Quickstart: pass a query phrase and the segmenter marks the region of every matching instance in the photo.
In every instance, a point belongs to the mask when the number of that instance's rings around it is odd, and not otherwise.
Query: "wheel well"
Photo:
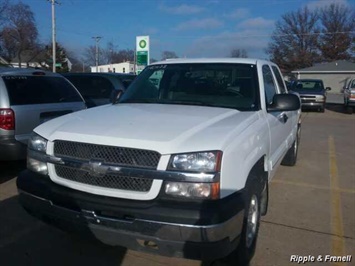
[[[261,196],[260,200],[261,204],[261,215],[266,215],[268,207],[268,193],[269,195],[268,186],[268,174],[264,167],[266,158],[265,154],[256,162],[250,171],[248,177],[246,184],[246,186],[257,186],[256,188]]]

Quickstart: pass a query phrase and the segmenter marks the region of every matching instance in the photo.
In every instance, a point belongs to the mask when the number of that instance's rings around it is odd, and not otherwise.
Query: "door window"
[[[272,74],[270,67],[268,65],[264,65],[262,68],[262,69],[264,84],[266,104],[268,105],[272,104],[274,95],[276,94],[276,88]]]
[[[273,71],[276,77],[276,78],[278,85],[279,88],[281,93],[287,93],[287,91],[284,84],[282,76],[280,72],[276,66],[272,66]]]

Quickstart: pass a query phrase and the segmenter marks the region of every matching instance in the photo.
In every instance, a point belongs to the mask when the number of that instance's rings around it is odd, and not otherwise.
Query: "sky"
[[[105,48],[108,42],[112,42],[116,50],[135,48],[136,36],[148,35],[150,39],[150,57],[159,60],[163,51],[173,51],[180,57],[228,57],[232,49],[245,49],[249,57],[262,58],[267,58],[265,51],[276,22],[287,12],[294,11],[301,7],[307,6],[311,9],[328,5],[335,2],[354,6],[354,0],[224,0],[79,0],[56,0],[59,4],[55,5],[57,36],[57,41],[80,58],[87,46],[95,45],[94,35],[102,37],[99,43],[100,47]],[[52,25],[51,3],[47,0],[22,0],[23,3],[28,4],[35,15],[40,41],[46,43],[51,43]]]

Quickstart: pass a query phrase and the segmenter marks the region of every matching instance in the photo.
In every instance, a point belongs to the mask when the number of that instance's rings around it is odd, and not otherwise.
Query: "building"
[[[128,62],[122,62],[124,63],[119,63],[103,65],[99,65],[98,67],[98,71],[96,71],[96,66],[91,66],[91,72],[103,72],[110,73],[108,72],[117,73],[134,73],[135,71],[134,63]]]
[[[322,79],[324,83],[325,87],[332,87],[330,93],[341,93],[344,87],[350,78],[355,78],[355,63],[349,62],[350,61],[339,60],[334,62],[318,64],[314,66],[298,70],[292,71],[292,73],[296,75],[297,79]]]

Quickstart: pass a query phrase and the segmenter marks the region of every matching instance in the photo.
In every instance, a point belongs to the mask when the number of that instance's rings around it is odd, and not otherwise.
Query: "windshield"
[[[220,107],[237,109],[243,111],[259,110],[259,94],[256,65],[247,64],[221,64],[213,63],[193,64],[165,64],[148,66],[137,78],[131,85],[127,91],[120,99],[119,103],[147,103],[170,104],[194,105]]]
[[[307,80],[303,81],[299,80],[300,81],[295,81],[292,86],[292,89],[295,90],[305,90],[320,91],[324,90],[323,82],[319,80],[313,80],[315,81]]]

